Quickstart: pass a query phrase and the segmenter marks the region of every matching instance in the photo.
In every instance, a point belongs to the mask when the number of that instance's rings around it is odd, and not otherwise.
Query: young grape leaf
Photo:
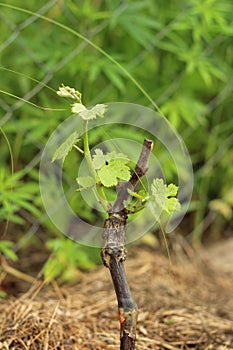
[[[119,153],[114,152],[116,151],[110,152],[104,155],[102,150],[101,149],[97,149],[96,148],[95,153],[93,156],[93,165],[96,170],[100,169],[103,165],[109,162],[110,160],[115,159],[124,159],[128,161],[128,157],[125,154]]]
[[[95,153],[93,156],[93,162],[92,160],[93,165],[96,170],[100,169],[105,163],[106,161],[105,155],[104,155],[102,150],[101,149],[97,149],[96,148]]]
[[[129,161],[129,160],[128,156],[122,153],[116,153],[115,151],[111,151],[113,152],[110,152],[105,155],[106,159],[107,162],[113,159],[118,159],[116,158],[120,159],[118,158],[123,159]]]
[[[173,184],[168,184],[170,185],[166,186],[166,193],[167,197],[175,197],[177,194],[178,190],[178,186],[177,186]]]
[[[74,132],[67,138],[65,142],[63,142],[55,152],[53,156],[52,161],[53,162],[58,159],[58,160],[61,159],[63,163],[65,159],[68,154],[71,150],[74,145],[79,141],[78,134],[77,132]]]
[[[165,206],[165,201],[167,197],[167,193],[166,188],[168,187],[164,183],[163,179],[154,179],[152,185],[151,184],[152,197],[155,202],[162,208]]]
[[[94,106],[91,110],[96,116],[103,118],[105,113],[107,109],[107,105],[102,104],[98,104]]]
[[[95,184],[95,179],[94,181],[93,177],[89,176],[84,176],[86,177],[80,177],[76,178],[77,183],[82,187],[80,190],[80,188],[76,190],[79,191],[92,188]]]
[[[169,215],[176,211],[180,210],[180,204],[177,198],[173,198],[177,195],[178,189],[177,185],[171,184],[167,186],[164,182],[163,179],[154,179],[152,184],[151,187],[152,196],[151,198],[154,205],[156,216],[159,216],[162,211],[163,211],[169,214]]]
[[[73,104],[71,109],[72,113],[78,114],[82,111],[86,110],[86,107],[81,103],[75,103]]]
[[[167,198],[166,201],[166,209],[164,209],[168,214],[172,214],[175,210],[176,211],[180,210],[181,206],[177,198]]]
[[[78,114],[83,120],[89,120],[96,119],[97,115],[99,117],[104,117],[105,111],[106,113],[107,106],[103,104],[98,104],[92,108],[91,109],[87,109],[83,104],[79,103],[74,103],[71,109],[72,113]]]
[[[119,180],[129,181],[131,175],[130,170],[131,169],[127,166],[128,160],[126,159],[118,158],[114,158],[104,164],[98,171],[98,175],[101,182],[104,186],[108,187],[115,186],[117,185]]]
[[[130,213],[135,213],[143,209],[145,206],[149,198],[148,194],[145,190],[141,190],[138,192],[134,192],[129,189],[128,188],[128,193],[133,197],[128,200],[129,201],[124,201],[124,204],[127,209]]]

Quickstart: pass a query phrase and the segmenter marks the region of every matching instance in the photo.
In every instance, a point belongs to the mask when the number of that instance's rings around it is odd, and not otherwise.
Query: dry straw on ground
[[[190,262],[174,263],[171,268],[166,258],[145,249],[133,249],[126,264],[130,284],[140,309],[138,328],[137,350],[150,349],[187,349],[214,350],[233,349],[233,320],[232,279],[233,275],[222,270],[217,271],[202,263],[202,267]],[[0,349],[61,350],[70,350],[75,349],[86,350],[119,349],[118,321],[116,313],[117,307],[108,272],[104,267],[99,267],[96,271],[83,275],[82,280],[74,287],[59,287],[55,284],[40,289],[41,282],[35,283],[28,292],[19,297],[2,300],[0,307]]]

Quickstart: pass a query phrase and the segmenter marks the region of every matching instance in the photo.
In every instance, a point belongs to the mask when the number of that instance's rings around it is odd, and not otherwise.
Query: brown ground
[[[205,254],[202,258],[190,254],[189,260],[179,254],[179,259],[173,259],[171,267],[166,257],[147,248],[131,247],[126,265],[129,282],[140,311],[139,316],[137,350],[148,349],[212,349],[216,350],[233,349],[233,240],[229,241],[223,245],[212,248],[209,255]],[[119,327],[117,317],[117,306],[108,271],[103,267],[99,267],[93,272],[83,274],[79,283],[74,287],[58,287],[54,282],[52,286],[42,287],[40,280],[31,286],[28,292],[17,298],[11,297],[1,301],[0,308],[0,349],[15,349],[67,350],[78,349],[82,350],[119,349]]]

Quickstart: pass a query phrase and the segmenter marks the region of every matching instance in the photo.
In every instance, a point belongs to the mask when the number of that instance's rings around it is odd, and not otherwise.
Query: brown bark
[[[124,206],[124,202],[130,198],[130,194],[128,193],[128,189],[134,191],[140,178],[147,172],[150,153],[154,144],[151,140],[145,139],[139,159],[130,180],[125,184],[119,188],[117,198],[113,206],[109,212],[109,217],[105,220],[103,234],[105,244],[101,254],[104,265],[109,268],[115,291],[118,303],[119,320],[121,325],[120,339],[121,341],[120,350],[135,350],[136,333],[136,329],[138,310],[136,302],[133,300],[127,280],[124,265],[127,252],[125,248],[125,242],[126,226],[128,214],[127,210]]]

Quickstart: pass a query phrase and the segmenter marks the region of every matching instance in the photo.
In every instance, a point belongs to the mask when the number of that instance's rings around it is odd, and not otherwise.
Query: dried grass
[[[166,259],[149,251],[138,249],[132,252],[127,264],[129,281],[140,309],[138,328],[138,336],[137,349],[170,349],[225,350],[233,349],[233,317],[230,312],[233,310],[231,282],[231,276],[215,272],[208,266],[201,270],[192,264],[174,264],[171,270]],[[19,298],[3,300],[0,305],[0,349],[24,350],[70,350],[77,349],[82,350],[119,349],[119,341],[116,300],[106,268],[100,267],[94,272],[84,275],[82,280],[75,287],[61,288],[54,283],[52,287],[42,287],[41,282],[33,285],[30,290]]]

